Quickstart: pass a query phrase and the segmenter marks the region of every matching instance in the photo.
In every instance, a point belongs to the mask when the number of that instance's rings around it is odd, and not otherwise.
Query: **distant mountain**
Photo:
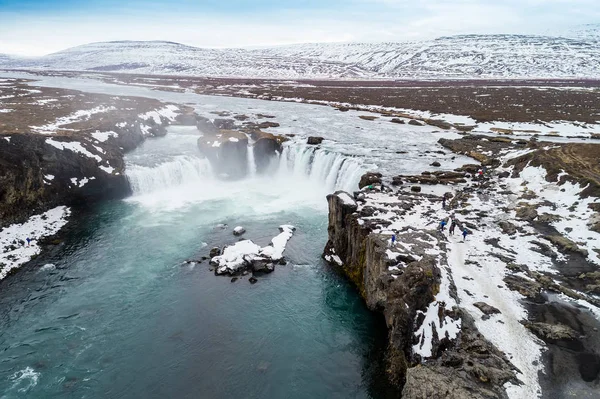
[[[29,68],[55,70],[106,71],[157,74],[288,79],[351,78],[587,78],[600,78],[600,42],[593,35],[574,38],[524,35],[461,35],[416,42],[385,43],[309,44],[253,49],[208,49],[161,41],[145,42],[125,41],[88,44],[34,59],[0,58],[0,68]]]

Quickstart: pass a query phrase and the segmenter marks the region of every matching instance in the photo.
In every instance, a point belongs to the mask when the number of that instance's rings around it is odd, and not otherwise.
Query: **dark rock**
[[[198,116],[197,119],[197,123],[196,125],[199,131],[205,134],[212,135],[216,135],[219,131],[217,127],[207,118]]]
[[[307,140],[307,144],[312,145],[317,145],[322,143],[323,139],[323,137],[310,136]]]
[[[510,175],[511,174],[507,171],[503,171],[498,174],[498,178],[508,178]]]
[[[507,221],[500,221],[498,224],[504,234],[511,235],[515,235],[517,231],[517,230],[516,226],[511,223]]]
[[[381,182],[382,174],[377,172],[366,172],[361,178],[359,184],[359,189],[361,189],[364,187],[371,185],[377,184],[381,184]]]
[[[252,284],[255,284],[258,280],[253,276],[251,277],[250,277],[248,281]]]
[[[410,119],[408,123],[409,125],[418,126],[424,126],[424,124],[423,123],[413,119],[412,119],[411,120]]]
[[[480,310],[480,311],[486,315],[498,314],[502,313],[498,309],[492,306],[487,304],[484,302],[477,302],[472,305],[476,307]]]
[[[253,258],[251,263],[253,272],[264,273],[270,273],[274,271],[275,267],[272,259],[263,257],[257,257]]]
[[[403,185],[402,176],[396,176],[392,178],[392,185],[398,186],[397,185]]]
[[[411,191],[413,192],[417,192],[415,193],[421,192],[421,187],[419,186],[411,186]]]
[[[206,135],[198,139],[198,147],[210,162],[214,170],[219,174],[223,174],[230,178],[235,179],[243,178],[247,175],[248,171],[247,153],[248,149],[248,138],[244,133],[228,130],[221,130],[217,136]]]
[[[231,280],[232,283],[238,280],[238,277],[232,277]]]
[[[434,161],[434,162],[430,164],[430,166],[439,167],[441,166],[440,162],[436,161]]]
[[[579,334],[571,328],[565,325],[561,324],[552,324],[537,322],[532,322],[526,321],[522,324],[531,331],[542,340],[547,341],[572,340],[579,338],[580,334]]]
[[[236,120],[230,119],[214,119],[213,124],[217,129],[224,130],[232,130],[236,128],[235,121]]]
[[[516,217],[519,219],[528,221],[532,221],[538,217],[538,213],[535,207],[531,205],[525,205],[518,207],[516,210]]]
[[[547,235],[543,238],[545,238],[554,244],[558,249],[560,251],[564,253],[577,253],[585,257],[589,254],[587,250],[579,247],[576,243],[569,239],[565,237],[558,235]]]
[[[210,250],[209,255],[209,257],[211,258],[222,255],[221,254],[221,249],[218,247],[214,247]]]
[[[544,243],[537,241],[533,240],[529,242],[533,244],[538,248],[531,248],[533,251],[538,252],[553,259],[558,257],[556,256],[559,256],[554,252],[550,246]]]
[[[400,124],[405,124],[405,121],[401,119],[397,118],[392,118],[390,121],[390,122]]]
[[[233,235],[235,236],[239,236],[243,235],[246,231],[246,229],[245,228],[241,226],[238,226],[233,229]]]
[[[124,198],[132,193],[124,172],[125,166],[121,144],[134,148],[146,138],[136,126],[128,130],[124,128],[119,130],[119,134],[123,136],[92,145],[85,136],[69,136],[51,135],[55,142],[77,142],[88,151],[102,159],[100,163],[95,159],[72,151],[59,149],[45,142],[49,136],[38,134],[21,133],[12,135],[9,141],[0,138],[0,227],[10,224],[22,222],[34,213],[40,213],[59,205],[76,206],[86,206],[103,200]],[[110,174],[102,170],[98,166],[111,167],[115,170]],[[46,179],[49,174],[55,177],[50,180]],[[72,183],[73,178],[79,183]]]
[[[280,125],[279,123],[268,121],[264,122],[263,122],[257,125],[259,129],[263,129],[275,127],[279,127]]]

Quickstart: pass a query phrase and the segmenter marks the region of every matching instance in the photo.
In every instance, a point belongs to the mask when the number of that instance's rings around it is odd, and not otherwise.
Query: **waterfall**
[[[145,194],[165,189],[166,188],[196,183],[201,180],[205,180],[212,176],[210,165],[207,160],[196,157],[188,156],[179,156],[168,161],[152,167],[132,164],[127,166],[127,177],[134,194]]]
[[[365,168],[357,158],[351,157],[325,149],[312,146],[293,144],[285,147],[279,159],[279,163],[276,167],[276,173],[280,176],[306,176],[312,181],[317,184],[322,184],[327,191],[332,192],[338,190],[345,190],[351,192],[357,190],[360,177],[366,172]]]
[[[347,156],[330,150],[298,143],[287,143],[278,158],[274,158],[268,170],[257,175],[253,147],[249,146],[247,154],[248,176],[245,180],[261,179],[261,185],[266,180],[272,180],[276,185],[278,180],[286,182],[307,182],[314,185],[315,189],[331,192],[338,190],[344,190],[350,192],[357,190],[360,178],[366,170],[359,158]],[[204,185],[210,180],[212,184],[218,184],[218,178],[214,176],[208,160],[193,156],[175,156],[153,166],[144,166],[131,163],[127,164],[127,177],[134,195],[139,195],[162,191],[173,187],[191,185],[200,187]]]
[[[248,173],[249,177],[251,178],[256,176],[256,172],[257,170],[254,153],[254,147],[249,145],[247,151],[247,159],[248,167],[247,165]]]

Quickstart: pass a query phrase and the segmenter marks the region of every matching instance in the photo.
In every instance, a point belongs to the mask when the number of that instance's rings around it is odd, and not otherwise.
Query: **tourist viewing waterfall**
[[[36,398],[369,399],[600,399],[600,5],[586,0],[563,2],[458,1],[404,2],[382,1],[260,2],[135,0],[124,5],[105,0],[84,1],[0,1],[0,365],[0,399]]]

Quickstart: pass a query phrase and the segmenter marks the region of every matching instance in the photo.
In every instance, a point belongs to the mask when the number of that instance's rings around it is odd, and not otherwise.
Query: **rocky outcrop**
[[[9,140],[0,138],[0,219],[4,225],[21,222],[29,216],[59,205],[74,205],[85,204],[108,198],[121,198],[131,193],[124,172],[124,164],[121,150],[114,144],[104,144],[105,154],[101,154],[106,163],[115,169],[113,173],[108,173],[98,168],[97,160],[77,152],[57,148],[47,142],[48,137],[36,134],[14,134]],[[53,137],[51,142],[62,143],[80,142],[68,137]],[[94,155],[98,153],[91,144],[82,141],[80,145]]]
[[[307,138],[307,144],[312,145],[317,145],[322,143],[323,139],[323,137],[311,136]]]
[[[472,319],[466,312],[461,312],[461,318],[463,323],[459,340],[457,344],[457,350],[444,352],[440,357],[425,364],[416,366],[408,369],[406,380],[402,393],[402,399],[421,399],[425,398],[440,399],[476,399],[509,398],[501,387],[508,381],[518,383],[514,376],[514,370],[499,351],[479,334]]]
[[[365,199],[365,191],[353,196],[344,192],[337,192],[327,197],[329,208],[328,242],[324,252],[324,258],[341,269],[357,288],[370,309],[383,315],[388,328],[387,371],[391,382],[404,387],[402,398],[446,397],[467,398],[506,398],[502,385],[509,380],[515,380],[512,367],[502,354],[480,335],[469,318],[449,303],[436,301],[442,285],[442,268],[445,261],[437,245],[445,245],[436,238],[435,230],[400,229],[396,234],[398,245],[390,243],[390,235],[381,233],[393,222],[386,217],[381,218],[376,215],[396,214],[400,219],[427,196],[423,194],[402,194],[395,197],[396,205],[391,208],[386,205],[395,198],[391,193],[380,209]],[[457,337],[447,333],[449,326],[460,325],[463,321]],[[433,320],[425,320],[431,312],[439,315]],[[400,248],[412,248],[408,252]]]
[[[257,172],[262,173],[266,171],[273,159],[277,157],[282,151],[282,145],[287,139],[286,137],[272,134],[258,130],[250,133],[251,138],[255,141],[252,149]]]
[[[378,172],[369,172],[364,174],[361,178],[359,182],[359,189],[363,189],[361,188],[371,185],[377,184],[381,184],[382,180],[382,174]]]
[[[248,143],[248,137],[244,133],[237,131],[225,130],[221,130],[214,135],[208,134],[198,139],[198,146],[203,155],[210,161],[213,168],[217,173],[228,178],[237,179],[245,177],[248,172],[248,163],[247,159]]]

